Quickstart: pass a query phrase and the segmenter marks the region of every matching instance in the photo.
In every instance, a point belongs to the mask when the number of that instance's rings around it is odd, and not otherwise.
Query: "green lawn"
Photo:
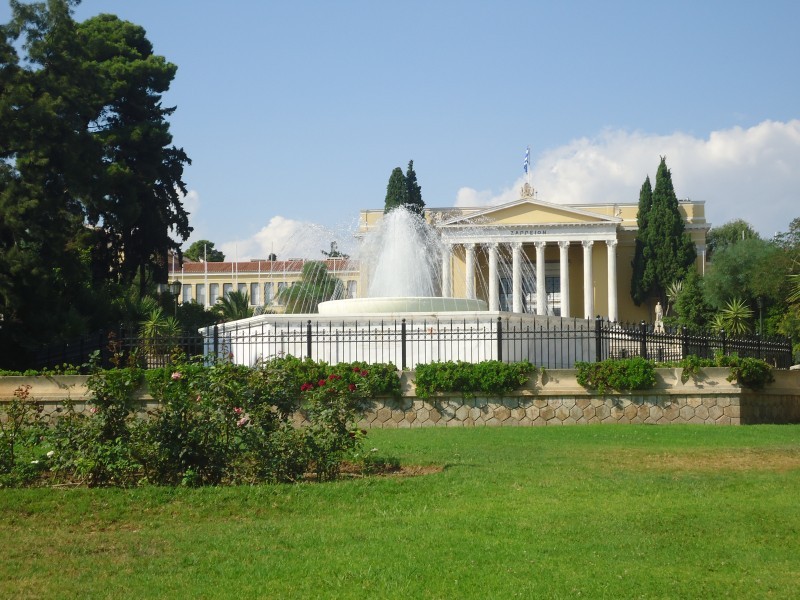
[[[796,598],[800,592],[800,426],[621,426],[494,428],[372,431],[366,444],[407,464],[444,466],[442,471],[414,477],[372,478],[324,484],[196,489],[45,489],[0,491],[0,598],[300,598],[311,597],[354,598],[696,598],[717,597]]]

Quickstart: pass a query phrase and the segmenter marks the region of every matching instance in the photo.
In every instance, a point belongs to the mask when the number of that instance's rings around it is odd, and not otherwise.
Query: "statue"
[[[663,321],[663,309],[659,300],[655,307],[655,314],[654,333],[665,333]]]
[[[533,197],[534,193],[534,191],[532,187],[529,183],[525,182],[521,190],[521,197],[524,198],[528,198]]]

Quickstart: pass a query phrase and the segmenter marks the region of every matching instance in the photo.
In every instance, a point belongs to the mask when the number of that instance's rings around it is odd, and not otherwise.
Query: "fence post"
[[[215,324],[213,331],[213,347],[214,363],[218,362],[219,352],[219,336],[218,325]]]
[[[407,339],[406,320],[404,317],[401,321],[401,370],[407,370],[407,351],[406,347]]]
[[[688,332],[687,328],[684,324],[681,328],[681,358],[685,358],[688,354],[688,345],[687,332]]]
[[[647,349],[646,330],[647,326],[644,320],[642,320],[639,327],[640,331],[640,356],[646,359],[648,358],[647,353]]]
[[[726,337],[725,330],[721,328],[720,333],[722,352],[722,356],[727,356],[727,350]]]
[[[312,322],[310,319],[307,321],[306,332],[306,350],[307,358],[311,359],[312,349]]]
[[[602,318],[598,314],[595,319],[595,340],[596,362],[600,362],[603,360],[602,351]]]
[[[502,321],[502,317],[498,317],[497,322],[497,360],[502,362],[503,358],[503,352],[502,348],[503,336]]]
[[[760,332],[756,334],[757,348],[757,358],[762,360],[765,358],[764,357],[762,353],[762,341],[761,334]]]

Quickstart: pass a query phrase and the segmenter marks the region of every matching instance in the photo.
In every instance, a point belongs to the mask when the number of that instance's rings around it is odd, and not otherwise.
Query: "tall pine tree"
[[[408,166],[406,174],[404,175],[401,168],[397,166],[392,172],[387,187],[384,212],[387,213],[395,208],[402,206],[415,213],[421,216],[423,213],[425,204],[422,198],[421,189],[418,183],[416,174],[413,167],[413,160],[409,160]]]
[[[696,260],[696,251],[693,243],[686,233],[683,219],[681,215],[670,172],[666,165],[666,159],[662,157],[657,173],[655,187],[652,192],[652,199],[647,210],[646,194],[647,180],[643,186],[640,198],[639,232],[637,238],[637,254],[634,258],[634,270],[631,293],[634,302],[638,305],[649,299],[656,299],[666,306],[667,300],[666,289],[672,283],[683,279],[689,266]],[[641,243],[641,262],[637,266],[637,255]],[[641,270],[637,274],[637,267]]]
[[[405,177],[400,167],[396,167],[392,172],[388,181],[384,212],[387,213],[394,209],[407,203],[408,194]]]
[[[638,235],[635,241],[635,252],[632,264],[631,296],[637,306],[641,305],[646,299],[649,292],[649,285],[642,279],[645,271],[644,242],[647,231],[648,216],[652,203],[652,189],[649,177],[648,175],[642,186],[640,192],[637,217]]]
[[[422,199],[421,188],[418,183],[416,174],[413,168],[413,160],[409,160],[408,166],[405,177],[407,193],[407,197],[406,204],[407,208],[417,214],[422,215],[425,205],[423,199]]]

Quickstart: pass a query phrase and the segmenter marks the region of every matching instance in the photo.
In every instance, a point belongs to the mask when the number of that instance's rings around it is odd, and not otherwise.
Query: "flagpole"
[[[204,305],[206,309],[210,307],[209,303],[210,293],[208,285],[208,271],[207,267],[208,263],[207,258],[207,244],[204,244],[204,288],[205,292]]]

